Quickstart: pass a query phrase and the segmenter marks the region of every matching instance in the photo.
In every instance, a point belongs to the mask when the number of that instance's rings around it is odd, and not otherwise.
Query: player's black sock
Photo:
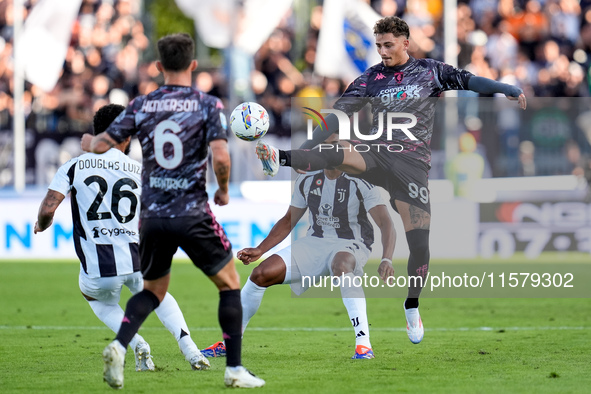
[[[344,160],[344,151],[341,149],[331,148],[333,149],[323,149],[321,152],[319,149],[307,150],[279,151],[280,163],[283,166],[290,166],[293,168],[308,171],[312,171],[319,170],[331,167],[336,167],[342,164]]]
[[[116,337],[116,338],[126,349],[133,337],[138,331],[141,325],[152,311],[158,307],[160,303],[156,295],[151,291],[144,289],[129,299],[125,312],[125,316]]]
[[[279,161],[281,166],[291,166],[291,151],[287,151],[279,150]]]
[[[405,309],[418,308],[419,306],[419,302],[418,298],[407,298],[405,301],[404,305]]]
[[[226,365],[232,367],[241,365],[242,318],[242,309],[240,295],[240,290],[230,290],[226,291],[220,291],[220,300],[218,312],[218,317],[220,325],[222,329],[224,342],[226,347]]]
[[[419,229],[416,229],[406,232],[406,236],[410,252],[407,268],[408,277],[415,277],[419,276],[423,278],[423,281],[410,281],[410,285],[408,289],[408,296],[405,305],[406,309],[418,307],[419,304],[418,299],[428,272],[430,255],[429,246],[429,230]]]

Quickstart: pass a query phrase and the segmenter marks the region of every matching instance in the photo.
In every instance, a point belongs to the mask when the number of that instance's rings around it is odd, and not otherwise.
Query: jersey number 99
[[[409,196],[412,198],[419,198],[419,199],[423,204],[427,204],[429,200],[429,193],[426,187],[421,187],[419,188],[417,184],[413,183],[409,183]]]

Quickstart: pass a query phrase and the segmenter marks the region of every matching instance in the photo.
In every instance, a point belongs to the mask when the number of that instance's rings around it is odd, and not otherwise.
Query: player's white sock
[[[117,333],[124,317],[124,310],[117,304],[106,304],[100,301],[95,300],[93,301],[88,301],[89,304],[96,316],[108,327],[114,332]],[[139,334],[135,334],[129,344],[132,350],[135,350],[137,343],[145,340]]]
[[[191,338],[190,333],[183,315],[177,302],[173,296],[169,293],[166,294],[160,305],[155,310],[155,312],[162,323],[171,333],[177,341],[180,349],[182,353],[188,361],[199,351],[199,349]]]
[[[267,288],[258,286],[248,278],[246,283],[241,291],[241,300],[243,312],[242,325],[242,332],[244,333],[249,322],[252,317],[256,313],[260,306],[262,299]]]
[[[356,345],[362,345],[371,348],[369,336],[369,328],[366,309],[366,301],[362,285],[358,287],[354,286],[354,281],[355,275],[352,273],[348,273],[341,276],[341,284],[340,288],[343,302],[347,310],[351,322],[355,331],[356,339]]]

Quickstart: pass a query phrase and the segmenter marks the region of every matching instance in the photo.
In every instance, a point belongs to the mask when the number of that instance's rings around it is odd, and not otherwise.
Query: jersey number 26
[[[113,214],[119,223],[126,223],[130,221],[135,217],[138,200],[136,195],[131,190],[121,190],[123,186],[127,185],[132,189],[138,188],[137,182],[129,178],[120,178],[113,186],[111,200],[111,212],[97,212],[108,190],[108,184],[105,179],[96,175],[85,178],[84,183],[88,186],[96,182],[99,187],[99,191],[96,196],[87,213],[87,219],[90,221],[105,219],[111,219]],[[119,211],[119,204],[122,198],[126,198],[130,200],[130,211],[128,215],[122,216]]]

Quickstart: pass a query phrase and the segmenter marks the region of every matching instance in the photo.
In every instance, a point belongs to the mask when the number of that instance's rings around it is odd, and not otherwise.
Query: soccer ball
[[[232,112],[230,118],[230,128],[238,138],[247,141],[254,141],[264,136],[269,128],[269,117],[266,109],[257,103],[253,102],[244,102],[236,107]]]

